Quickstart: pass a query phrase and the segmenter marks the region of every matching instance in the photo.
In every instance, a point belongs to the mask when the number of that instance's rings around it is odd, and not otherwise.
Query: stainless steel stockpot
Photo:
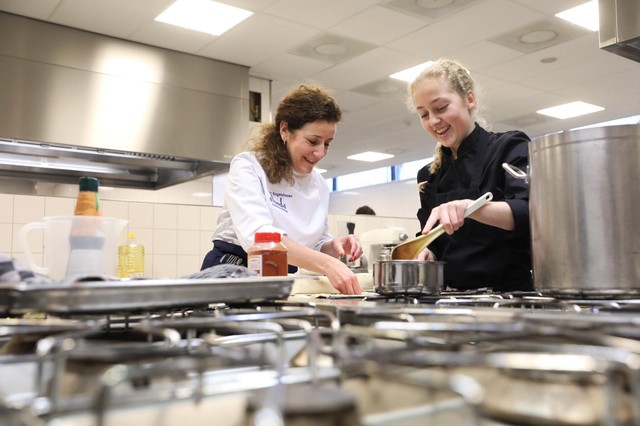
[[[375,291],[380,294],[424,294],[435,295],[439,294],[442,288],[444,280],[443,270],[444,262],[434,261],[410,260],[381,260],[373,264],[373,279]]]
[[[529,146],[530,219],[531,223],[534,282],[537,289],[559,292],[602,293],[639,291],[640,284],[640,125],[625,125],[584,129],[548,135],[531,142]]]

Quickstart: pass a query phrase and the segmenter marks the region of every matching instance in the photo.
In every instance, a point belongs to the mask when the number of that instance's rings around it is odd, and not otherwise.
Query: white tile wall
[[[154,209],[152,203],[137,203],[129,203],[129,214],[128,219],[130,228],[154,228]]]
[[[188,206],[179,205],[177,208],[177,229],[184,230],[199,230],[201,221],[200,219],[201,211],[201,207],[197,206]]]
[[[13,210],[14,223],[23,224],[40,221],[43,216],[45,216],[45,199],[48,197],[32,196],[23,196],[17,195],[14,197]],[[73,211],[72,207],[71,214]]]
[[[129,216],[129,206],[131,203],[120,201],[103,201],[102,204],[103,214],[104,216],[120,218],[128,220]],[[130,226],[129,222],[127,226]]]
[[[212,248],[212,242],[213,230],[207,230],[203,231],[199,231],[199,238],[198,236],[199,243],[199,248],[200,252],[205,254],[209,252]]]
[[[164,204],[155,204],[153,207],[153,220],[154,218],[153,227],[156,229],[178,229],[178,210],[177,205]]]
[[[0,194],[0,223],[13,223],[14,199],[14,195]]]
[[[4,253],[8,253],[12,252],[12,237],[13,225],[10,223],[0,223],[0,252]]]
[[[178,230],[177,239],[177,249],[176,254],[181,255],[197,255],[202,253],[200,246],[200,230]]]
[[[201,264],[202,264],[203,256],[197,255],[178,255],[176,265],[176,276],[180,277],[189,275],[200,270]]]
[[[121,237],[121,244],[126,243],[126,232],[134,232],[137,240],[145,246],[145,276],[158,278],[168,278],[184,276],[197,272],[200,268],[203,258],[212,246],[211,240],[221,208],[212,206],[202,206],[146,202],[104,200],[103,205],[103,215],[128,220],[128,224]],[[20,229],[27,223],[41,221],[43,216],[66,215],[72,214],[75,203],[75,198],[64,197],[0,194],[0,252],[7,253],[13,257],[26,262],[26,257],[19,240]],[[363,231],[390,226],[404,227],[411,236],[418,231],[416,219],[344,214],[345,215],[330,215],[328,221],[330,232],[334,235],[346,235],[346,221],[356,222],[355,234],[359,236]],[[41,231],[35,230],[28,234],[29,245],[32,249],[35,264],[42,265],[43,257],[43,236]]]
[[[66,216],[72,214],[75,208],[75,200],[70,198],[50,197],[45,197],[44,216]]]
[[[177,272],[177,260],[176,255],[154,255],[152,261],[153,278],[171,278],[179,276]]]
[[[158,255],[177,255],[177,236],[178,232],[177,229],[154,229],[153,234],[153,243],[152,247],[153,249],[152,253]]]
[[[200,207],[200,224],[199,229],[209,229],[212,233],[215,229],[217,222],[218,216],[221,209],[220,208],[204,207]]]

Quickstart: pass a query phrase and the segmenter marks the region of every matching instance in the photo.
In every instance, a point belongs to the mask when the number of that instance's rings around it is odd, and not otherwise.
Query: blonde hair
[[[285,121],[290,132],[298,130],[308,123],[323,120],[333,123],[341,122],[342,112],[334,98],[323,88],[317,85],[309,84],[303,84],[295,87],[289,91],[281,101],[277,109],[274,122],[260,125],[257,135],[250,140],[250,150],[256,153],[258,159],[270,182],[275,183],[285,180],[290,183],[294,183],[291,164],[291,159],[284,142],[280,135],[280,124]]]
[[[423,70],[408,86],[409,96],[407,102],[408,106],[412,111],[416,111],[413,101],[413,93],[417,85],[425,80],[443,77],[447,82],[450,88],[456,92],[461,98],[466,99],[466,95],[470,92],[474,92],[477,99],[477,87],[468,70],[461,63],[445,58],[441,58]],[[430,173],[435,173],[440,167],[442,163],[442,145],[437,142],[434,154],[434,158],[429,169]],[[471,111],[476,120],[484,124],[484,120],[478,117],[477,102]],[[427,182],[422,182],[418,185],[422,191]]]

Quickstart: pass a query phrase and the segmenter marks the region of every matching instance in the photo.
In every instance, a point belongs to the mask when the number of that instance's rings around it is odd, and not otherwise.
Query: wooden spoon
[[[440,224],[424,235],[422,235],[397,245],[392,249],[391,256],[392,260],[401,259],[409,260],[411,259],[415,259],[420,252],[442,234],[445,232],[444,227]],[[488,202],[492,200],[493,196],[491,192],[487,192],[469,205],[465,211],[464,217],[466,218]]]

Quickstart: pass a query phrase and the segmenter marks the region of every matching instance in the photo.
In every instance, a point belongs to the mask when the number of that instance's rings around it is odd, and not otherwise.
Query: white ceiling
[[[463,61],[481,88],[480,101],[484,107],[483,116],[495,131],[519,128],[534,138],[544,134],[640,113],[640,63],[598,49],[598,34],[566,23],[553,14],[580,4],[586,0],[454,0],[450,6],[440,9],[429,9],[418,5],[439,5],[452,2],[447,0],[218,0],[254,12],[250,18],[219,37],[182,29],[153,21],[155,17],[173,0],[0,0],[0,10],[130,40],[248,66],[251,75],[272,80],[273,99],[276,103],[288,88],[297,83],[311,80],[331,88],[345,113],[329,154],[319,166],[328,169],[328,177],[429,157],[435,144],[425,133],[415,115],[407,111],[405,86],[386,77],[391,73],[443,56]],[[603,106],[604,111],[568,120],[551,119],[534,113],[539,109],[577,100]],[[313,54],[316,42],[343,42],[359,53],[350,58],[341,57],[331,60]],[[541,46],[526,46],[515,41],[525,30],[551,28],[560,34],[556,40]],[[367,150],[392,153],[396,158],[378,163],[363,163],[345,159],[349,155]],[[381,93],[374,89],[381,86],[397,92]],[[545,58],[556,58],[553,62],[543,64]]]

